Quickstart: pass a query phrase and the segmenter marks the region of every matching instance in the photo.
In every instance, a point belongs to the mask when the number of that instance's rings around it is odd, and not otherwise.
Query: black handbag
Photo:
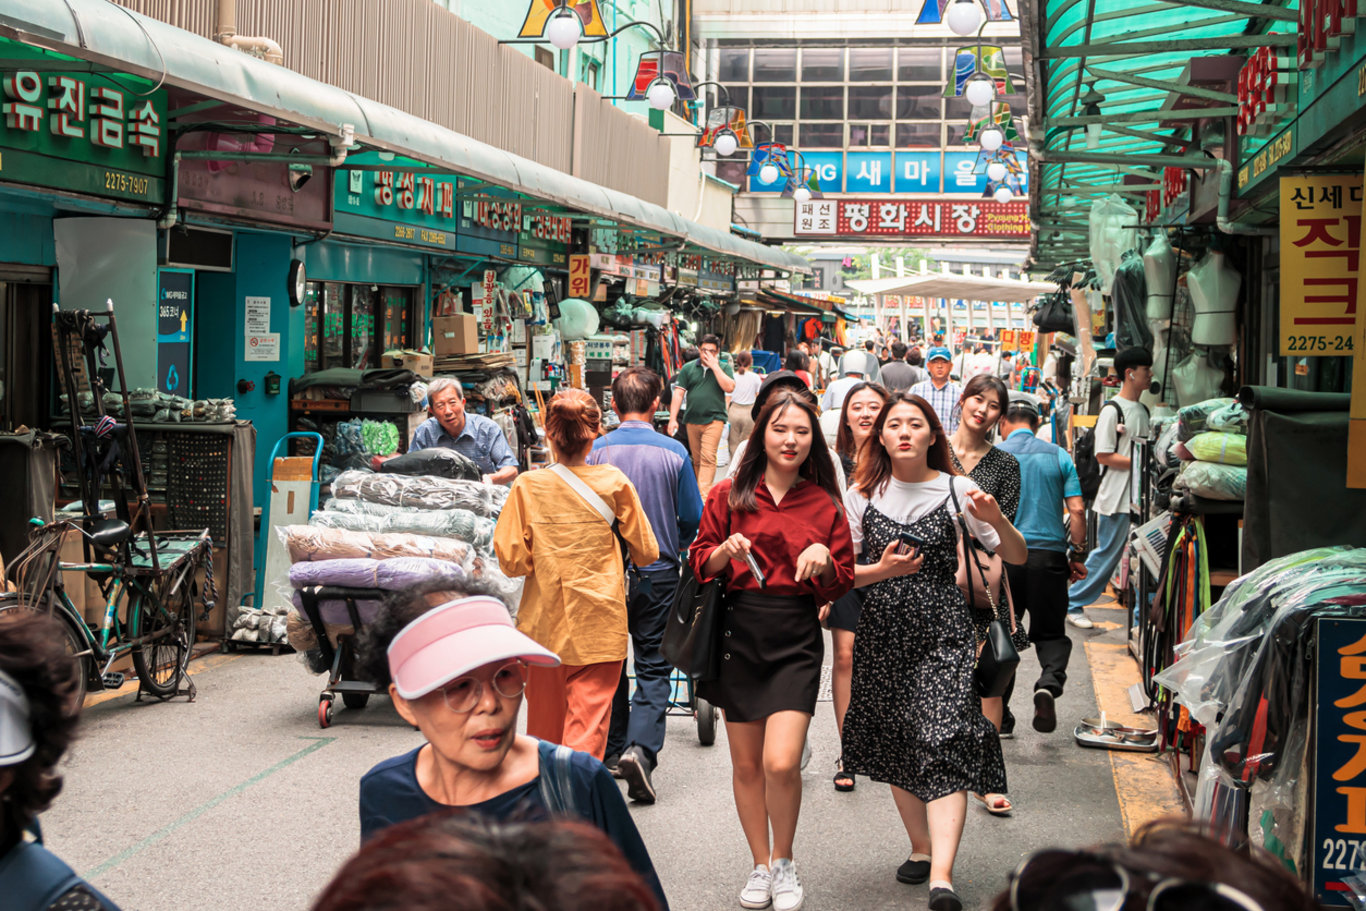
[[[1065,292],[1058,291],[1044,296],[1033,315],[1033,322],[1041,332],[1064,332],[1076,335],[1075,316],[1071,302]]]
[[[966,597],[969,606],[973,605],[976,585],[981,585],[986,593],[993,618],[988,625],[987,636],[978,656],[974,676],[976,687],[981,698],[995,698],[1003,696],[1016,672],[1021,658],[1011,638],[1015,623],[1015,611],[1008,578],[1002,572],[1001,579],[1006,593],[1010,627],[996,617],[996,602],[992,587],[987,581],[987,573],[981,564],[974,541],[967,527],[961,511],[957,511],[956,518],[962,537],[962,547],[960,553],[969,563],[965,574],[968,590]],[[950,491],[957,509],[957,500],[950,479]]]
[[[719,675],[721,615],[725,590],[722,574],[705,583],[699,582],[689,562],[684,560],[680,582],[671,607],[660,650],[667,661],[693,680],[711,680]]]

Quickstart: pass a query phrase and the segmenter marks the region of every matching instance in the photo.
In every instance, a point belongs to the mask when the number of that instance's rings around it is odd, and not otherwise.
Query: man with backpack
[[[1144,348],[1132,347],[1120,351],[1114,359],[1113,370],[1123,379],[1119,393],[1102,407],[1092,434],[1078,442],[1075,455],[1084,498],[1094,498],[1091,508],[1097,516],[1096,547],[1085,560],[1086,577],[1075,582],[1069,589],[1068,622],[1079,629],[1089,629],[1094,626],[1082,610],[1100,598],[1121,557],[1130,529],[1131,478],[1134,441],[1147,438],[1149,430],[1148,410],[1138,399],[1152,381],[1152,355]]]

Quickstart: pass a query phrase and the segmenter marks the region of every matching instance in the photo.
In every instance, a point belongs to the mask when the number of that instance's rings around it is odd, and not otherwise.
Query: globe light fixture
[[[981,148],[985,151],[990,152],[994,152],[1000,149],[1004,141],[1004,132],[1000,127],[993,124],[986,127],[980,132],[978,138]]]
[[[713,147],[718,155],[722,157],[726,157],[731,155],[739,148],[739,141],[734,132],[729,129],[724,129],[714,138]]]
[[[996,81],[989,76],[978,74],[967,82],[963,94],[970,104],[977,108],[984,107],[990,104],[996,95]]]
[[[983,20],[983,12],[981,6],[974,0],[954,0],[948,7],[945,14],[945,22],[954,34],[963,37],[971,35],[979,29]]]
[[[805,186],[799,186],[793,193],[793,198],[795,202],[800,204],[808,202],[812,196],[811,191]]]
[[[546,24],[544,35],[556,49],[567,50],[574,48],[580,39],[582,31],[579,16],[567,7],[560,7],[552,16]]]
[[[761,182],[766,183],[773,183],[777,181],[780,175],[779,169],[771,163],[766,163],[761,168],[759,174]]]
[[[998,183],[1006,177],[1008,170],[1006,166],[1000,161],[993,161],[988,164],[986,171],[989,180]]]
[[[993,196],[996,202],[1004,204],[1010,202],[1015,195],[1009,186],[1002,184],[994,191]]]
[[[674,104],[677,96],[673,86],[668,79],[661,77],[653,81],[647,90],[647,99],[650,107],[656,110],[669,110]]]

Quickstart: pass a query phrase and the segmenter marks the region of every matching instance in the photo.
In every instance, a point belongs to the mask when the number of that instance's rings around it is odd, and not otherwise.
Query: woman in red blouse
[[[733,477],[712,488],[690,556],[693,570],[702,581],[727,572],[728,579],[719,677],[699,683],[698,694],[724,710],[732,761],[735,804],[755,865],[741,894],[742,907],[795,911],[803,901],[792,852],[801,797],[800,756],[818,693],[823,652],[817,605],[835,600],[852,588],[854,560],[850,531],[841,505],[834,467],[812,403],[799,393],[785,389],[771,396],[757,418],[750,445]],[[751,556],[763,577],[762,582],[747,565]]]

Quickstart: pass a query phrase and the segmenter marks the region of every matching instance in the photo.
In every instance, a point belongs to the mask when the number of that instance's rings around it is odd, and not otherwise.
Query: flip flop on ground
[[[973,798],[980,802],[989,813],[995,816],[1005,817],[1011,815],[1013,806],[1008,798],[1003,794],[994,793],[982,794],[973,793]]]

